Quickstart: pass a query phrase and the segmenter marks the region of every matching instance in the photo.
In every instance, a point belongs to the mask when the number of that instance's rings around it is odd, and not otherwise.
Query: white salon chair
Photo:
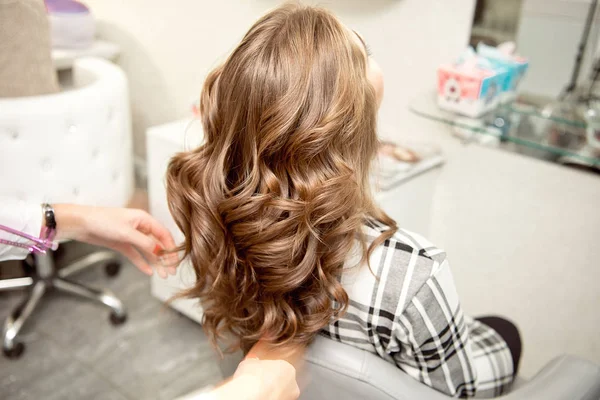
[[[372,353],[346,345],[319,335],[308,349],[306,358],[309,377],[307,386],[303,390],[299,400],[327,400],[334,398],[349,400],[414,400],[447,400],[449,397],[421,383],[404,373],[394,365]],[[573,356],[563,355],[549,362],[529,382],[517,378],[518,384],[510,392],[497,398],[504,400],[600,400],[600,367],[588,361]],[[223,373],[231,374],[231,366]]]
[[[131,127],[127,80],[120,67],[103,60],[90,58],[77,60],[73,68],[72,82],[63,86],[59,94],[14,98],[0,98],[0,169],[2,176],[0,183],[0,195],[12,196],[27,202],[40,203],[57,203],[61,202],[120,207],[126,206],[132,195],[134,186],[133,175]],[[109,251],[96,251],[59,270],[55,269],[53,254],[35,256],[35,274],[31,277],[0,281],[0,290],[28,289],[26,300],[5,320],[2,339],[5,356],[19,357],[25,347],[18,340],[17,335],[46,291],[55,289],[96,301],[109,308],[111,321],[116,325],[126,320],[125,309],[121,301],[108,291],[91,288],[70,280],[69,276],[89,266],[104,263],[109,274],[117,274],[120,257]]]
[[[333,399],[354,400],[447,400],[451,398],[421,383],[403,372],[393,364],[372,353],[330,339],[324,336],[317,336],[312,344],[308,347],[302,372],[299,376],[299,384],[301,388],[300,400],[329,400]],[[510,392],[495,398],[504,400],[600,400],[600,367],[588,361],[572,356],[563,355],[549,362],[529,382],[518,377]],[[240,352],[226,355],[220,366],[224,379],[232,376],[243,356]],[[195,400],[211,388],[204,388],[175,399],[177,400]]]
[[[356,400],[447,400],[449,397],[421,383],[403,372],[393,364],[372,353],[335,341],[324,336],[317,336],[314,341],[307,349],[305,369],[300,380],[301,390],[300,400],[328,400],[333,399]],[[600,400],[600,367],[589,361],[572,356],[564,355],[554,359],[544,366],[532,379],[527,381],[519,377],[510,392],[496,398],[506,400]],[[224,378],[231,377],[243,357],[240,351],[233,354],[227,354],[219,365]],[[195,400],[199,391],[182,397],[176,400]]]

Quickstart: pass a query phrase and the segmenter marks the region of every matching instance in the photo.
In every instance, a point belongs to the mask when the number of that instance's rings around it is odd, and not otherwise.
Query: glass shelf
[[[557,104],[552,107],[541,108],[518,99],[514,102],[498,106],[493,110],[477,118],[466,117],[439,108],[437,104],[437,95],[432,91],[415,98],[409,105],[409,109],[417,115],[452,126],[454,134],[466,140],[484,144],[498,146],[507,150],[550,161],[587,168],[591,168],[600,171],[600,150],[593,149],[586,141],[586,123],[575,112]]]

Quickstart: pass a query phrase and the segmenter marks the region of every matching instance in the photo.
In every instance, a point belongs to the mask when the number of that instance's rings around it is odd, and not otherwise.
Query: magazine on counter
[[[373,182],[377,190],[384,191],[434,167],[441,165],[444,161],[439,148],[433,145],[429,145],[424,143],[396,143],[389,141],[380,141],[378,153],[373,170],[372,176]]]

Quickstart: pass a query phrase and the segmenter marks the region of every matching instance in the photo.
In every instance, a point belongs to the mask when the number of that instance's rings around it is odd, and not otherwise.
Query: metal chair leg
[[[20,289],[26,288],[31,286],[34,284],[34,280],[30,277],[25,277],[21,278],[6,279],[0,280],[0,292],[5,291]]]
[[[97,251],[80,259],[60,270],[56,270],[52,253],[35,255],[36,280],[30,277],[0,280],[0,291],[11,290],[30,287],[28,296],[22,304],[14,310],[4,323],[2,342],[4,354],[10,358],[18,358],[24,350],[24,344],[17,341],[17,336],[27,319],[31,314],[46,291],[50,289],[55,289],[89,299],[102,304],[110,309],[110,322],[115,325],[124,323],[127,318],[126,310],[122,302],[109,291],[94,289],[66,279],[69,275],[74,274],[90,266],[101,263],[105,263],[106,275],[113,276],[119,272],[120,266],[120,257],[111,251]]]
[[[7,317],[4,323],[3,334],[3,349],[5,354],[10,357],[18,357],[23,350],[23,344],[16,342],[16,337],[26,321],[30,316],[38,303],[46,291],[47,287],[46,282],[40,280],[34,284],[28,296],[21,305],[16,308],[11,315]]]
[[[113,294],[107,290],[100,290],[85,286],[75,282],[61,278],[55,278],[51,281],[55,289],[92,300],[92,301],[100,303],[108,307],[111,311],[111,322],[114,324],[119,324],[124,322],[127,316],[125,308],[122,302]]]
[[[79,259],[58,271],[58,276],[61,278],[65,278],[76,273],[85,269],[95,264],[102,263],[118,262],[120,260],[119,256],[115,253],[111,251],[97,251]]]

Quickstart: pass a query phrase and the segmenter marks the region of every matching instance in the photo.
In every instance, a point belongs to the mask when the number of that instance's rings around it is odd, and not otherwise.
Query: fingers
[[[169,272],[162,263],[156,253],[160,252],[161,245],[157,244],[154,238],[139,231],[134,229],[131,229],[126,236],[126,240],[132,245],[139,250],[148,263],[154,266],[159,276],[164,279],[168,276]]]
[[[153,275],[153,265],[157,273],[161,278],[166,279],[169,273],[166,268],[160,265],[156,257],[151,254],[148,255],[140,250],[140,247],[139,247],[133,243],[131,244],[125,244],[117,246],[116,249],[124,255],[139,269],[147,275]],[[135,232],[136,234],[144,236],[144,235],[136,231]],[[142,242],[138,236],[137,243]],[[136,235],[132,233],[131,237],[135,237]]]
[[[126,244],[122,244],[115,247],[115,249],[121,253],[126,257],[141,271],[146,274],[150,276],[154,273],[152,268],[141,255],[133,246]]]
[[[153,254],[157,256],[160,264],[160,266],[164,267],[169,274],[175,275],[177,270],[177,266],[179,265],[179,261],[177,253],[169,252],[163,252],[163,248],[158,244],[156,244],[154,249]]]
[[[162,245],[164,250],[173,250],[176,246],[175,242],[170,232],[166,228],[150,215],[146,214],[147,222],[150,228],[150,234],[154,236]]]
[[[174,249],[176,245],[173,238],[171,234],[166,227],[165,227],[147,212],[139,210],[138,219],[139,217],[138,230],[146,234],[154,236],[159,242],[162,246],[163,249],[169,250]]]
[[[140,211],[138,217],[139,219],[137,228],[140,232],[153,237],[159,242],[159,246],[155,245],[152,253],[158,257],[161,262],[161,266],[165,267],[167,272],[170,274],[175,274],[177,265],[179,264],[179,260],[177,254],[172,252],[176,246],[175,242],[170,232],[158,221],[146,212]],[[167,253],[162,253],[164,249]]]
[[[124,236],[125,241],[134,246],[140,251],[149,262],[153,263],[158,261],[157,257],[154,252],[157,245],[156,241],[152,237],[145,234],[135,229],[131,228]]]

